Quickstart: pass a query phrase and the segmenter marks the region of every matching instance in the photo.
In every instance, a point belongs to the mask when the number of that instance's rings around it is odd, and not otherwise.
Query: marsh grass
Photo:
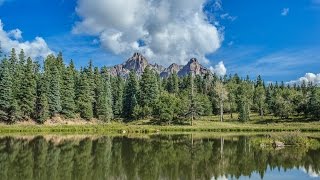
[[[237,114],[234,115],[232,119],[229,115],[225,115],[225,122],[219,122],[219,116],[209,116],[201,117],[194,121],[194,125],[190,126],[186,120],[184,125],[153,125],[154,119],[149,119],[139,120],[127,123],[123,123],[119,120],[109,123],[104,123],[100,122],[87,124],[73,124],[69,125],[65,123],[61,124],[40,125],[38,124],[14,124],[12,125],[0,124],[0,133],[77,133],[93,134],[98,133],[149,133],[172,132],[284,132],[320,132],[320,121],[298,120],[294,118],[284,120],[278,119],[271,116],[260,117],[256,114],[251,114],[251,120],[245,123],[242,123],[237,120]]]

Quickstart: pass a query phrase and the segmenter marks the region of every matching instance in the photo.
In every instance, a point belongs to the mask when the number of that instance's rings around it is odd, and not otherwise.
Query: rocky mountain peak
[[[142,74],[144,70],[149,64],[146,58],[139,53],[134,53],[132,57],[127,60],[123,65],[124,68],[130,70],[134,70],[138,73],[140,74],[140,73]]]
[[[187,65],[186,65],[179,71],[178,75],[180,76],[184,76],[190,74],[188,73],[192,73],[196,75],[203,75],[211,72],[209,71],[211,70],[209,70],[205,67],[200,64],[196,58],[191,58]]]
[[[195,58],[191,58],[189,62],[187,62],[189,63],[187,64],[198,63],[198,60]]]
[[[193,58],[184,66],[179,65],[175,63],[171,64],[169,67],[165,68],[162,66],[158,64],[149,64],[147,60],[142,54],[138,53],[134,53],[132,57],[131,57],[126,61],[122,64],[117,65],[109,68],[109,71],[111,75],[116,76],[118,75],[123,77],[127,77],[130,71],[134,70],[137,73],[138,77],[142,75],[146,67],[148,66],[156,72],[160,74],[161,77],[167,77],[174,73],[177,73],[179,77],[180,76],[184,76],[190,74],[188,73],[193,73],[197,75],[204,75],[211,72],[207,69],[207,68],[201,65],[196,58]]]

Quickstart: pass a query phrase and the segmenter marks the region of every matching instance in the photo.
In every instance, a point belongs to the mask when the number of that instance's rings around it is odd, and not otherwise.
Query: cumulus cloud
[[[227,70],[223,62],[224,61],[220,61],[218,64],[213,67],[211,65],[210,68],[211,72],[219,76],[223,76],[226,75],[227,71]]]
[[[304,81],[306,84],[311,83],[315,85],[320,85],[320,73],[318,74],[310,73],[306,73],[305,76],[299,78],[299,79],[287,82],[287,83],[292,85],[295,84],[302,84]]]
[[[18,29],[11,30],[7,32],[7,31],[4,30],[4,26],[1,20],[0,18],[0,42],[1,48],[4,53],[9,53],[13,47],[14,48],[19,52],[22,48],[23,49],[26,55],[31,57],[34,58],[45,57],[51,53],[53,53],[52,52],[43,38],[39,37],[37,37],[32,41],[21,41],[22,37],[22,31]]]
[[[81,21],[76,23],[73,29],[73,33],[90,35],[98,37],[101,44],[105,49],[117,55],[128,56],[135,52],[139,52],[143,54],[151,61],[167,65],[174,62],[181,64],[186,64],[189,59],[193,57],[198,58],[200,62],[205,63],[209,62],[205,57],[205,55],[215,52],[220,46],[223,38],[217,27],[211,24],[203,11],[203,7],[207,0],[177,0],[173,1],[165,0],[129,0],[119,0],[115,1],[107,0],[97,0],[93,4],[91,0],[78,0],[76,9],[76,13],[81,17]],[[216,0],[216,6],[221,8],[221,1]]]
[[[283,16],[287,16],[289,12],[289,8],[283,8],[281,14]]]

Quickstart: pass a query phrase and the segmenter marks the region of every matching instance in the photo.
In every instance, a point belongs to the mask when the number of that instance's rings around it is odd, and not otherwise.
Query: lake
[[[92,179],[96,180],[105,179],[140,179],[144,180],[163,179],[179,179],[183,180],[194,179],[217,179],[221,180],[228,179],[312,179],[320,179],[320,145],[315,145],[306,147],[288,146],[281,148],[275,148],[257,143],[257,139],[263,139],[269,135],[232,135],[207,134],[192,134],[136,135],[114,136],[58,135],[34,136],[0,136],[0,180],[7,180],[41,180],[71,180]],[[313,142],[320,144],[320,138],[313,137]]]

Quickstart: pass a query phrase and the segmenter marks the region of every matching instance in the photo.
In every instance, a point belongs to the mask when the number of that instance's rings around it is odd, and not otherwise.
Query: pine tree
[[[34,116],[37,122],[40,123],[44,123],[47,119],[49,116],[49,107],[47,95],[48,87],[49,86],[47,80],[44,75],[40,74],[38,74],[37,77],[36,99],[35,110],[35,114]]]
[[[96,116],[101,120],[109,122],[113,118],[112,105],[111,89],[110,84],[110,79],[106,72],[102,73],[104,74],[97,74],[95,73],[96,78],[95,79],[95,88],[96,86],[95,92],[96,112]]]
[[[75,83],[74,82],[73,71],[71,67],[69,66],[64,70],[62,74],[62,78],[61,95],[61,105],[62,109],[61,113],[67,117],[68,118],[74,118],[75,116],[76,107],[75,102],[75,91],[74,87]]]
[[[9,58],[9,65],[10,73],[12,77],[12,91],[14,99],[17,99],[17,95],[19,90],[20,76],[22,76],[18,74],[20,74],[19,71],[20,70],[19,67],[16,51],[13,47],[12,49]],[[24,52],[23,54],[23,59],[24,57]]]
[[[78,87],[77,102],[78,112],[80,112],[80,116],[85,119],[88,120],[92,119],[93,115],[92,98],[90,83],[86,73],[82,72],[79,81]]]
[[[49,108],[50,116],[52,117],[60,113],[62,108],[61,107],[61,103],[60,84],[60,75],[57,67],[55,65],[53,68],[52,66],[52,70],[49,74],[49,78],[48,76],[49,81],[49,85],[48,98]]]
[[[112,78],[112,96],[113,108],[113,112],[115,116],[120,117],[122,115],[123,103],[124,84],[124,79],[119,76]]]
[[[262,79],[260,75],[259,75],[257,79],[257,80],[254,92],[254,96],[253,98],[255,107],[258,111],[260,116],[264,116],[265,109],[266,105],[266,93]]]
[[[159,95],[159,90],[157,81],[155,73],[148,67],[147,67],[144,72],[141,79],[140,86],[140,102],[141,106],[144,110],[144,117],[145,117],[152,114],[152,109],[155,105],[158,99]]]
[[[137,78],[135,72],[131,71],[129,74],[129,77],[125,86],[124,96],[123,107],[123,116],[128,119],[132,119],[133,117],[133,113],[135,108],[138,104],[137,100],[138,92],[138,83]]]
[[[5,59],[1,62],[0,83],[0,120],[8,123],[12,123],[19,119],[19,113],[17,104],[13,94],[12,88],[13,86],[11,73],[10,75],[10,66],[9,62]]]
[[[308,112],[311,116],[311,117],[315,118],[319,118],[320,116],[320,91],[319,87],[313,87],[311,91],[310,100],[309,98],[308,107]]]
[[[34,65],[30,57],[27,60],[27,64],[25,65],[21,64],[22,75],[21,79],[20,86],[18,93],[18,100],[19,98],[18,104],[21,110],[22,116],[25,118],[30,118],[35,107],[36,93],[36,80],[34,72]]]
[[[179,79],[177,73],[175,73],[175,72],[171,74],[167,80],[167,86],[166,88],[169,93],[176,93],[174,94],[178,93],[179,89]]]

